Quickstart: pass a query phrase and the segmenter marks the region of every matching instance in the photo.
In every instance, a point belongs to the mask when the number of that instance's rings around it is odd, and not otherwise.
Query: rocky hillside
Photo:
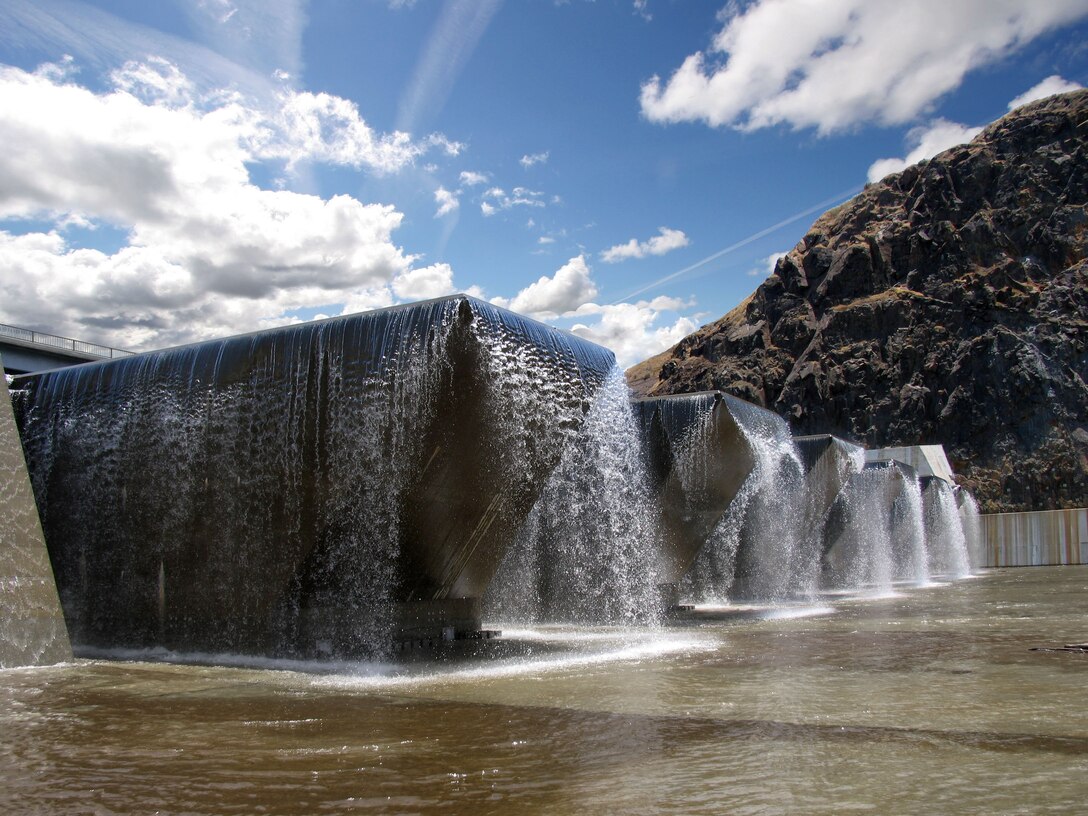
[[[656,395],[718,388],[779,412],[797,433],[833,433],[871,446],[942,443],[962,480],[987,512],[1088,506],[1088,90],[1025,105],[993,124],[972,141],[868,186],[859,196],[822,216],[761,286],[736,309],[681,341],[671,350],[629,369],[628,380],[637,392]]]

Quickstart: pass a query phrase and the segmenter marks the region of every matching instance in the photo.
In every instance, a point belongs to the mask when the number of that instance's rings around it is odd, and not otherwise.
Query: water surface
[[[1080,813],[1088,806],[1088,654],[1033,649],[1088,641],[1088,567],[1000,570],[950,585],[900,590],[896,597],[763,611],[751,609],[665,630],[512,629],[490,657],[398,666],[274,664],[270,667],[186,665],[132,661],[80,661],[62,667],[0,671],[0,813],[322,814],[327,813],[774,813],[985,814]]]

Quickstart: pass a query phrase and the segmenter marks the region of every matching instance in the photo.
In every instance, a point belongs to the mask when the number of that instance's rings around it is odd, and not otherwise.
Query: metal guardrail
[[[44,347],[60,349],[105,358],[114,358],[132,356],[135,352],[115,348],[79,340],[58,336],[0,323],[0,337],[7,337]]]

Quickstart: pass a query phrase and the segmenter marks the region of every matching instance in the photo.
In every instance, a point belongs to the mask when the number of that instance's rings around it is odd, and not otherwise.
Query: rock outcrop
[[[673,348],[628,370],[633,390],[648,396],[718,388],[779,412],[797,433],[832,433],[871,446],[943,443],[962,483],[974,492],[985,512],[1088,506],[1088,91],[1077,91],[1024,106],[994,123],[973,140],[869,186],[853,200],[824,214],[754,293],[726,316],[688,336]]]

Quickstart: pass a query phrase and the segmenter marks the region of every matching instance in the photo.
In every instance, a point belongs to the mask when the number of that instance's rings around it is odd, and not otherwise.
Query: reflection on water
[[[264,668],[98,661],[0,672],[0,813],[298,814],[371,812],[726,813],[1082,813],[1088,788],[1088,708],[1083,703],[1088,654],[1030,651],[1031,647],[1088,641],[1088,567],[1003,570],[951,586],[901,589],[892,599],[824,599],[819,606],[719,611],[652,632],[536,628],[511,632],[487,654],[405,666],[281,664]]]

